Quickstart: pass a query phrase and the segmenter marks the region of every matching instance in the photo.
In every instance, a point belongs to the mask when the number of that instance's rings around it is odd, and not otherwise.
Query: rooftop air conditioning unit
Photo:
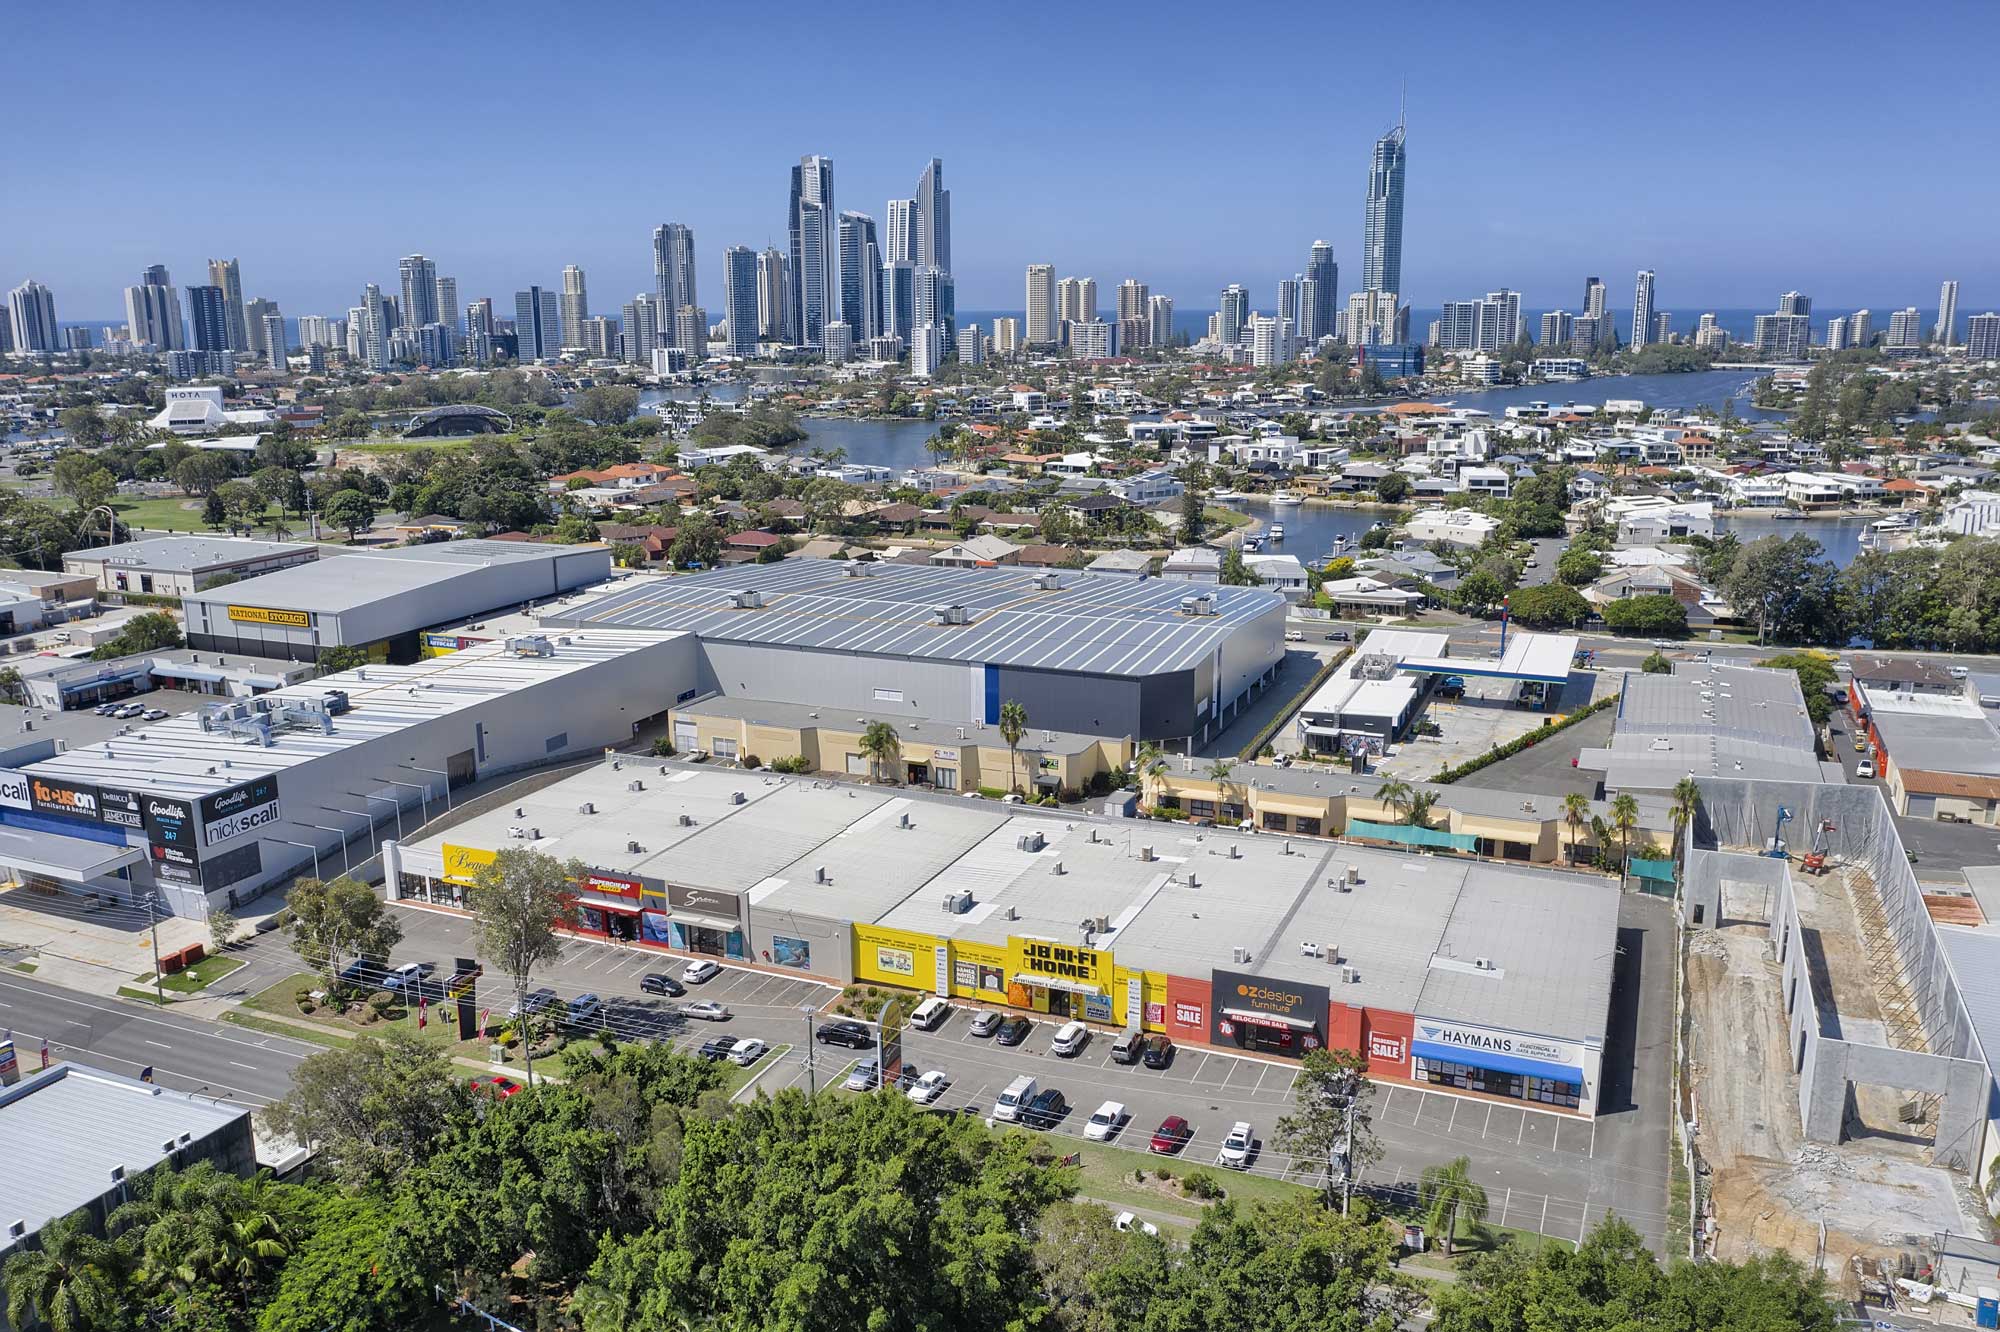
[[[596,812],[594,802],[587,801],[580,804],[577,808],[577,813],[585,815],[592,815]]]
[[[730,601],[733,606],[740,609],[754,609],[763,607],[763,599],[760,591],[755,589],[742,589],[730,593]]]
[[[1139,847],[1139,859],[1143,862],[1153,862],[1156,858],[1154,848],[1150,845]]]
[[[1043,590],[1060,590],[1062,586],[1060,575],[1054,572],[1046,572],[1037,576],[1035,582],[1037,587]]]
[[[814,876],[815,883],[823,885],[829,882],[828,872],[824,866],[815,867]]]
[[[1353,983],[1359,981],[1358,972],[1350,965],[1342,965],[1341,970],[1341,983]]]
[[[1318,944],[1308,941],[1302,941],[1300,945],[1302,956],[1317,958],[1322,956],[1322,951]]]
[[[1357,884],[1360,880],[1360,870],[1358,864],[1351,863],[1346,866],[1346,882],[1350,885]]]
[[[1186,886],[1191,889],[1195,889],[1200,887],[1200,883],[1197,874],[1190,869],[1186,874]]]
[[[1005,919],[1012,921],[1018,919],[1018,910],[1014,905],[1008,905],[1005,911]]]
[[[1062,861],[1059,859],[1053,862],[1051,869],[1052,874],[1059,877],[1066,873]]]
[[[1232,948],[1232,962],[1238,965],[1248,964],[1250,958],[1250,954],[1248,949],[1239,946]]]
[[[909,829],[911,826],[910,814],[906,811],[900,814],[898,820],[898,827],[902,829]]]
[[[539,827],[531,827],[529,830],[529,836],[531,840],[538,841],[543,837]]]
[[[641,844],[636,840],[632,839],[628,839],[627,846],[627,853],[635,855],[641,853],[642,849]]]
[[[1490,959],[1486,957],[1477,957],[1474,962],[1475,968],[1479,970],[1489,970],[1493,969],[1493,965]]]
[[[681,813],[678,817],[678,825],[684,827],[693,827],[694,821],[691,815],[686,813]]]
[[[644,787],[643,781],[635,779],[627,783],[627,790],[633,792],[643,791]]]
[[[1023,834],[1017,839],[1017,848],[1027,853],[1037,853],[1045,847],[1045,840],[1041,832],[1037,831]]]
[[[968,891],[960,891],[946,894],[943,899],[943,910],[950,914],[963,914],[969,911],[973,904],[972,894]]]
[[[969,623],[969,614],[965,606],[958,604],[933,606],[934,621],[941,625],[964,625]]]
[[[745,804],[747,798],[745,793],[741,791],[732,791],[730,797],[730,803],[732,806]]]

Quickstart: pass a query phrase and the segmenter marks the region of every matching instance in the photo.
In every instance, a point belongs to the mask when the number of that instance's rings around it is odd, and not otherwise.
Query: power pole
[[[157,935],[157,920],[155,896],[153,890],[148,890],[146,896],[149,921],[149,937],[154,965],[154,976],[157,1004],[163,1008],[165,1004]]]

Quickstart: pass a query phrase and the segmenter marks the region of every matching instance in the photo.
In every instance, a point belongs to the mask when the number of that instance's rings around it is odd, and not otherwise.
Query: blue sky
[[[703,304],[719,315],[723,247],[783,243],[789,165],[810,151],[834,157],[837,206],[883,217],[886,197],[908,195],[927,157],[942,156],[954,198],[954,254],[961,309],[1018,308],[1026,262],[1098,278],[1102,304],[1128,275],[1194,309],[1236,280],[1267,310],[1316,237],[1333,242],[1344,295],[1358,280],[1364,168],[1408,78],[1410,151],[1404,268],[1409,297],[1422,307],[1510,285],[1534,308],[1577,303],[1584,274],[1601,273],[1625,302],[1637,267],[1657,269],[1660,309],[1765,307],[1792,287],[1823,305],[1932,306],[1941,277],[1961,280],[1961,312],[2000,305],[2000,136],[1979,67],[2000,45],[2000,5],[1808,3],[1555,4],[707,5],[672,3],[132,4],[7,6],[9,130],[0,139],[0,288],[34,276],[53,287],[63,319],[120,317],[122,288],[154,261],[189,285],[212,254],[240,257],[247,295],[274,298],[288,314],[343,313],[369,279],[393,290],[398,256],[422,251],[459,280],[462,300],[558,281],[564,263],[585,267],[596,313],[651,285],[649,230],[666,219],[694,227]]]

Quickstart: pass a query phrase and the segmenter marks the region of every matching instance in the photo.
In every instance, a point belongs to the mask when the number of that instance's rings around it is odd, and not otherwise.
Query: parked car
[[[1184,1116],[1170,1115],[1164,1119],[1150,1140],[1149,1151],[1158,1154],[1170,1155],[1178,1153],[1192,1136],[1192,1128]]]
[[[146,710],[144,705],[135,703],[126,705],[118,709],[113,715],[122,719],[132,719],[141,717]]]
[[[1013,1046],[1021,1044],[1031,1032],[1033,1024],[1025,1016],[1013,1015],[1006,1018],[1001,1024],[996,1034],[998,1045]]]
[[[116,712],[123,704],[113,702],[98,704],[93,710],[95,715],[108,716]]]
[[[1303,631],[1295,630],[1285,632],[1285,642],[1296,642],[1301,643],[1305,641],[1305,635]]]
[[[1254,1130],[1248,1122],[1238,1121],[1232,1125],[1222,1144],[1217,1157],[1218,1164],[1235,1169],[1248,1169],[1254,1150]]]
[[[1097,1141],[1107,1141],[1116,1134],[1128,1117],[1124,1104],[1114,1101],[1106,1101],[1099,1106],[1084,1126],[1083,1135],[1086,1139]]]
[[[382,988],[394,992],[400,992],[406,989],[413,991],[425,972],[421,963],[410,962],[393,967],[382,977],[380,984]]]
[[[1128,1232],[1137,1229],[1149,1235],[1158,1236],[1159,1228],[1151,1222],[1138,1220],[1131,1211],[1122,1211],[1114,1217],[1114,1226],[1117,1230]]]
[[[555,1003],[558,998],[554,990],[544,987],[528,991],[525,997],[510,1005],[506,1015],[509,1020],[518,1019],[523,1013],[532,1014],[537,1013]]]
[[[1117,1037],[1110,1048],[1110,1057],[1114,1063],[1131,1065],[1139,1062],[1145,1039],[1140,1033],[1128,1031]]]
[[[730,1012],[722,1003],[710,1000],[703,1000],[684,1005],[681,1011],[687,1018],[712,1021],[724,1021],[730,1018]]]
[[[1171,1039],[1162,1034],[1156,1034],[1147,1040],[1143,1055],[1143,1060],[1146,1068],[1159,1070],[1169,1068],[1174,1058],[1175,1047]]]
[[[760,1039],[739,1040],[729,1054],[729,1060],[738,1066],[747,1067],[753,1064],[770,1050],[768,1044]]]
[[[1059,1028],[1052,1041],[1051,1052],[1058,1057],[1073,1057],[1081,1052],[1089,1042],[1090,1031],[1083,1023],[1071,1021]]]
[[[977,1014],[971,1022],[969,1030],[970,1034],[976,1037],[985,1037],[992,1036],[1004,1022],[1001,1014],[987,1009]]]
[[[588,1025],[598,1017],[603,1007],[603,1000],[596,993],[584,993],[573,998],[566,1007],[564,1018],[566,1025],[580,1028]]]
[[[1855,772],[1856,778],[1871,779],[1877,776],[1875,764],[1871,758],[1863,758],[1856,765]]]
[[[857,1064],[847,1077],[843,1085],[846,1090],[858,1092],[872,1091],[879,1085],[880,1071],[878,1063],[874,1060],[867,1060]]]
[[[164,719],[169,715],[166,710],[157,708],[149,708],[143,712],[142,716],[144,720],[153,721]]]
[[[1068,1107],[1064,1095],[1057,1089],[1050,1088],[1040,1091],[1023,1109],[1020,1117],[1022,1123],[1029,1128],[1046,1131],[1054,1128],[1067,1114]]]
[[[520,1083],[501,1075],[483,1075],[470,1078],[471,1091],[476,1095],[484,1095],[503,1100],[517,1094],[523,1089]]]
[[[727,1035],[710,1038],[698,1050],[698,1057],[711,1061],[719,1061],[730,1055],[737,1045],[737,1038]]]
[[[678,997],[686,994],[686,987],[671,976],[664,973],[648,973],[641,979],[641,992]]]
[[[910,1025],[920,1030],[927,1031],[936,1030],[947,1018],[951,1010],[949,1003],[943,999],[936,996],[931,996],[922,1001],[911,1014],[909,1020]]]
[[[815,1032],[815,1039],[821,1043],[842,1045],[857,1049],[871,1048],[875,1043],[874,1033],[866,1026],[858,1022],[846,1020],[839,1020],[820,1025]]]
[[[1351,642],[1351,635],[1349,631],[1343,630],[1334,630],[1327,633],[1325,641],[1334,642]]]
[[[992,1118],[999,1121],[1015,1121],[1019,1118],[1023,1109],[1037,1095],[1038,1085],[1033,1076],[1023,1075],[1014,1078],[996,1098],[992,1110]]]
[[[721,968],[714,960],[698,959],[688,963],[683,970],[681,978],[686,984],[699,984],[704,983],[718,974]]]
[[[935,1102],[948,1086],[950,1081],[949,1077],[941,1070],[933,1070],[923,1074],[908,1088],[906,1095],[909,1100],[922,1104],[929,1104]]]

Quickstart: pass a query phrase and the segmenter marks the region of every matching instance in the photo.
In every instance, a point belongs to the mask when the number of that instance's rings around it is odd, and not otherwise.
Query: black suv
[[[1013,1046],[1021,1044],[1032,1031],[1033,1023],[1024,1016],[1015,1015],[1006,1019],[999,1028],[996,1034],[997,1043],[1004,1046]]]
[[[1145,1066],[1150,1069],[1162,1070],[1168,1068],[1173,1061],[1175,1050],[1173,1042],[1166,1035],[1154,1035],[1145,1044],[1142,1058]]]
[[[641,986],[642,992],[650,994],[659,994],[677,997],[685,995],[686,989],[683,984],[671,976],[663,973],[648,973],[642,979]]]
[[[821,1043],[838,1044],[857,1049],[866,1049],[874,1046],[875,1040],[873,1032],[861,1023],[850,1021],[835,1021],[818,1026],[814,1038]]]
[[[1052,1088],[1041,1091],[1020,1111],[1020,1120],[1026,1127],[1042,1130],[1051,1130],[1060,1122],[1067,1112],[1067,1102],[1061,1091]]]

